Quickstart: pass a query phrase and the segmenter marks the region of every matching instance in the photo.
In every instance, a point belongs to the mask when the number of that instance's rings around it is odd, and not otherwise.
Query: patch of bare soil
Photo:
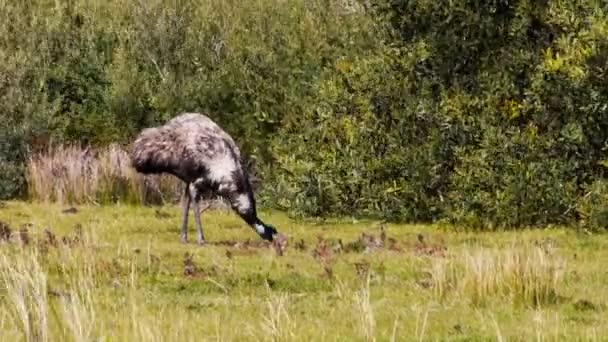
[[[193,260],[193,255],[190,253],[185,253],[183,263],[184,267],[184,271],[183,272],[184,276],[189,277],[194,277],[198,274],[198,270]]]
[[[8,243],[19,243],[23,246],[27,246],[32,245],[38,247],[41,251],[45,252],[49,250],[49,248],[55,248],[62,244],[71,247],[81,243],[83,239],[82,225],[78,224],[76,225],[73,233],[60,238],[48,227],[44,228],[41,234],[32,234],[31,232],[34,227],[31,223],[24,224],[15,233],[13,230],[8,224],[0,221],[0,241]]]
[[[254,240],[248,239],[244,241],[228,240],[206,242],[210,245],[223,246],[228,247],[226,250],[226,256],[229,258],[240,255],[252,255],[257,254],[260,249],[266,249],[272,247],[278,256],[282,256],[288,247],[288,238],[286,235],[279,233],[275,238],[272,243],[264,240]]]
[[[155,212],[155,217],[161,219],[166,219],[171,217],[171,214],[168,213],[159,209],[156,209]]]
[[[274,239],[272,243],[272,247],[273,246],[275,251],[278,256],[282,256],[287,248],[288,246],[288,239],[286,235],[281,233],[279,233]]]
[[[12,230],[8,224],[1,221],[0,222],[0,241],[10,241]]]
[[[416,255],[432,256],[437,257],[444,257],[447,252],[447,245],[440,237],[436,237],[432,243],[429,238],[422,234],[415,235],[415,240],[407,240],[401,241],[387,235],[384,225],[382,225],[379,232],[375,234],[371,232],[363,232],[356,240],[344,243],[340,238],[336,241],[332,242],[319,237],[313,255],[316,259],[321,255],[329,253],[337,254],[342,253],[349,253],[366,254],[384,250],[400,253],[406,252],[410,252]],[[305,251],[306,247],[304,240],[299,240],[294,246],[296,250]]]
[[[25,225],[21,227],[19,231],[19,238],[23,245],[29,245],[30,241],[30,237],[28,227],[32,225]]]
[[[72,207],[62,210],[62,213],[67,214],[76,214],[78,211],[78,209],[74,207]]]
[[[417,242],[414,247],[415,254],[420,255],[443,257],[445,256],[447,251],[447,247],[443,241],[438,241],[440,242],[434,243],[428,242],[426,237],[422,234],[417,234]]]

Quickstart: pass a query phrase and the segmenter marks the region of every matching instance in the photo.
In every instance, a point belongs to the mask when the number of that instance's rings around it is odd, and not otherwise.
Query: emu
[[[131,164],[139,174],[170,174],[185,182],[183,206],[183,217],[180,236],[180,242],[187,243],[188,213],[192,205],[197,233],[197,243],[204,244],[205,240],[201,224],[199,202],[203,194],[219,195],[229,201],[232,209],[263,239],[272,241],[277,231],[273,226],[264,223],[257,216],[254,195],[246,171],[242,165],[240,151],[231,136],[207,116],[197,113],[184,113],[168,121],[164,126],[143,129],[133,143],[131,153]]]

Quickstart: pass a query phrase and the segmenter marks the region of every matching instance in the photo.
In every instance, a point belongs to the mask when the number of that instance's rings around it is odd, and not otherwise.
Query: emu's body
[[[183,219],[180,237],[183,243],[187,241],[188,212],[191,204],[193,208],[199,243],[204,243],[204,237],[201,225],[199,202],[202,193],[210,192],[223,197],[229,201],[234,211],[263,238],[271,241],[276,231],[273,227],[265,224],[257,217],[255,201],[246,170],[242,167],[240,151],[232,138],[214,122],[206,116],[198,113],[185,113],[174,118],[163,126],[144,129],[135,140],[132,150],[132,164],[137,171],[144,174],[169,173],[185,182]]]

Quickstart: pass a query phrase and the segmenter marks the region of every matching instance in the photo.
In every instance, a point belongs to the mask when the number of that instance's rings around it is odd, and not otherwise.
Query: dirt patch
[[[183,266],[184,264],[183,272],[184,276],[189,277],[193,277],[197,275],[198,271],[198,270],[193,260],[193,256],[191,253],[187,253],[184,255]]]
[[[28,225],[24,225],[20,228],[19,233],[19,238],[23,245],[29,245],[30,241],[30,237],[29,232]]]
[[[65,214],[74,214],[78,213],[78,209],[74,207],[72,207],[62,210],[62,213]]]
[[[44,243],[53,247],[57,247],[58,244],[56,235],[48,228],[45,228],[44,233],[43,241]]]
[[[603,309],[602,305],[599,305],[589,300],[585,299],[580,299],[573,304],[574,308],[578,311],[597,311]]]
[[[427,241],[428,239],[422,234],[417,234],[417,242],[414,247],[414,253],[418,255],[434,256],[441,257],[446,256],[447,248],[444,241],[440,241],[436,243],[432,243]]]
[[[273,246],[275,251],[278,256],[282,256],[287,248],[288,244],[288,240],[287,236],[281,233],[279,233],[274,239],[272,245]]]
[[[266,249],[272,247],[278,256],[282,256],[287,248],[288,244],[288,239],[286,235],[282,234],[278,234],[272,242],[264,240],[254,240],[248,239],[244,241],[228,240],[206,242],[210,245],[229,247],[226,251],[226,256],[230,258],[237,255],[252,255],[257,253],[261,249]]]
[[[304,240],[302,239],[301,239],[294,244],[294,248],[299,251],[306,251],[306,245]]]
[[[349,253],[369,253],[381,250],[389,250],[397,252],[402,252],[405,248],[394,238],[392,238],[387,235],[385,226],[381,225],[379,234],[366,233],[362,233],[357,240],[347,243],[343,246],[343,251]]]
[[[0,222],[0,241],[10,241],[12,230],[8,224],[1,221]]]
[[[250,238],[244,241],[229,240],[211,241],[206,243],[210,245],[224,246],[238,248],[268,248],[271,243],[265,240],[260,240],[252,241]]]
[[[83,241],[83,232],[82,225],[80,224],[76,224],[74,228],[74,232],[71,234],[63,237],[62,240],[63,244],[72,247],[81,244]]]
[[[313,258],[322,266],[324,272],[323,276],[329,278],[333,278],[333,271],[334,255],[333,250],[330,246],[329,242],[321,236],[318,236],[317,243],[312,253]]]
[[[156,209],[155,212],[155,217],[159,219],[166,219],[171,217],[171,214],[168,213],[159,209]]]

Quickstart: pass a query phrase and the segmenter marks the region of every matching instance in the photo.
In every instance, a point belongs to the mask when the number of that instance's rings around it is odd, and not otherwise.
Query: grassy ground
[[[202,215],[208,246],[178,243],[179,210],[173,207],[155,208],[123,206],[79,207],[73,212],[64,212],[60,206],[7,202],[0,209],[0,336],[2,340],[97,340],[104,341],[191,340],[342,340],[456,340],[461,341],[510,340],[605,340],[608,336],[608,247],[608,237],[588,235],[560,229],[489,233],[454,232],[437,226],[385,225],[374,222],[345,222],[329,223],[295,222],[278,213],[261,213],[263,218],[289,236],[289,244],[283,256],[265,244],[231,212],[212,212]]]

